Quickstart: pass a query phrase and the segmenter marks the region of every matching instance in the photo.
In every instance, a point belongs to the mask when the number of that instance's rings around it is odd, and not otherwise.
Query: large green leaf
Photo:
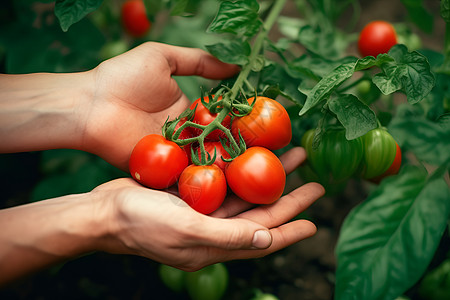
[[[439,166],[444,164],[450,161],[450,123],[446,122],[442,119],[440,123],[436,123],[426,119],[425,117],[410,113],[410,112],[404,104],[398,108],[398,114],[389,125],[389,130],[396,140],[398,144],[414,153],[418,159],[432,165]]]
[[[103,0],[57,0],[55,6],[55,14],[58,18],[60,22],[61,27],[63,31],[67,31],[71,25],[78,22],[88,14],[93,11],[99,8]]]
[[[435,78],[430,69],[430,66],[426,57],[416,51],[408,52],[407,48],[403,45],[396,45],[388,52],[389,56],[393,57],[395,62],[391,61],[381,64],[380,66],[384,73],[377,74],[373,77],[373,81],[385,95],[390,94],[398,90],[401,90],[405,92],[409,103],[413,104],[418,102],[425,98],[430,92],[434,86],[435,82]]]
[[[238,35],[252,36],[258,32],[262,24],[258,14],[259,8],[259,3],[255,0],[239,0],[237,1],[223,1],[216,16],[208,28],[208,31],[218,33],[230,33]]]
[[[377,127],[377,119],[375,113],[365,104],[359,100],[356,96],[349,94],[334,98],[327,102],[331,111],[336,114],[337,117],[340,122],[346,129],[346,139],[351,140],[360,137],[369,131]]]
[[[427,172],[423,169],[407,165],[399,175],[385,179],[382,183],[365,201],[350,212],[343,224],[338,242],[336,251],[338,264],[336,276],[336,288],[335,295],[337,300],[353,299],[357,300],[394,299],[412,286],[422,276],[433,256],[447,225],[447,221],[450,215],[450,191],[444,179],[437,177],[431,177],[427,180]]]

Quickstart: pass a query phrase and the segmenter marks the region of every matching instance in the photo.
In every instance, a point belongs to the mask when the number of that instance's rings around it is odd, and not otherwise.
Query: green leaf
[[[304,47],[310,51],[323,57],[341,57],[344,53],[344,52],[348,47],[349,42],[348,35],[341,35],[335,28],[331,27],[326,27],[306,25],[300,28],[297,39]]]
[[[375,75],[373,81],[381,91],[383,94],[387,95],[399,90],[403,90],[406,94],[408,102],[412,104],[419,102],[430,93],[435,83],[435,79],[430,69],[430,66],[425,56],[416,51],[408,52],[406,47],[403,45],[396,45],[388,52],[389,56],[393,57],[396,62],[390,61],[382,62],[380,66],[383,72]]]
[[[422,30],[427,33],[431,33],[433,31],[433,27],[434,19],[432,14],[425,9],[423,2],[423,0],[400,0],[405,6],[408,11],[409,16],[414,23]]]
[[[207,50],[213,55],[217,57],[221,61],[232,64],[244,65],[248,63],[249,59],[248,58],[251,52],[251,48],[248,42],[244,42],[239,40],[235,40],[227,43],[220,43],[206,46]]]
[[[258,15],[259,5],[256,0],[240,0],[238,1],[223,1],[216,16],[208,28],[208,32],[221,33],[230,33],[242,36],[253,36],[258,32],[262,24],[262,22]]]
[[[337,118],[346,129],[346,137],[348,141],[359,137],[371,130],[377,128],[377,119],[375,113],[365,104],[359,100],[355,95],[348,94],[330,100],[328,102],[328,106],[331,111],[336,114]]]
[[[447,128],[443,127],[439,124],[426,119],[425,117],[421,117],[414,115],[406,115],[404,116],[396,116],[391,122],[388,128],[390,132],[396,140],[398,144],[412,151],[416,156],[420,160],[436,166],[442,165],[443,164],[450,160],[450,129],[447,122]],[[399,107],[400,112],[403,108]]]
[[[448,219],[450,215],[450,191],[444,179],[436,178],[427,181],[427,174],[425,170],[409,165],[398,175],[387,178],[382,183],[365,201],[350,212],[343,224],[337,245],[336,251],[338,264],[336,276],[336,285],[335,298],[340,300],[353,299],[394,299],[415,284],[425,271],[432,258],[446,228]]]
[[[102,0],[57,0],[55,6],[55,14],[60,21],[60,25],[63,31],[66,32],[70,26],[79,21],[83,18],[89,13],[98,9],[102,2]]]
[[[189,0],[176,0],[171,2],[174,2],[171,7],[170,10],[170,15],[173,16],[179,16],[184,14],[187,6],[189,4]]]
[[[353,75],[355,67],[355,63],[349,63],[340,65],[336,68],[326,76],[321,79],[308,94],[306,101],[304,106],[298,115],[304,115],[307,111],[315,106],[322,100],[330,96],[331,93],[341,84],[347,79]]]

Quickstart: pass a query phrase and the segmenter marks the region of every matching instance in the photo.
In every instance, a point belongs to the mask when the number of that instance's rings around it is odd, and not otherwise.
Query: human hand
[[[316,231],[315,225],[306,220],[291,220],[324,194],[324,189],[319,184],[309,183],[284,196],[273,204],[259,206],[249,209],[252,205],[232,196],[226,199],[223,206],[209,216],[198,213],[174,194],[145,188],[130,179],[120,179],[105,184],[95,189],[96,198],[106,202],[103,206],[110,207],[109,230],[111,238],[98,247],[107,252],[139,255],[188,271],[196,270],[213,263],[237,259],[255,258],[264,256],[313,235]],[[304,148],[294,148],[280,157],[287,172],[291,172],[306,158]]]
[[[84,117],[85,131],[82,149],[97,154],[112,164],[124,170],[128,170],[128,159],[135,144],[144,136],[151,133],[161,133],[161,127],[169,116],[172,120],[190,106],[190,101],[183,93],[172,76],[176,75],[181,76],[196,75],[211,79],[221,79],[229,77],[238,72],[238,67],[221,62],[203,50],[179,47],[149,42],[141,45],[123,54],[101,63],[98,67],[89,72],[94,85],[92,98],[88,98],[88,102],[83,102],[80,109]]]

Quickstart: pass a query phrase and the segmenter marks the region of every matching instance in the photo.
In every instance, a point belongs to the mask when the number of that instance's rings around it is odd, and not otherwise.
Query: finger
[[[319,198],[324,195],[325,191],[321,185],[317,183],[309,183],[300,187],[288,194],[284,196],[272,204],[259,206],[251,210],[246,211],[236,216],[236,218],[249,220],[260,224],[268,228],[273,228],[289,221],[302,212]]]
[[[168,61],[173,75],[184,76],[196,75],[211,79],[222,79],[231,77],[239,72],[239,67],[236,65],[229,64],[222,62],[210,54],[203,50],[195,48],[189,48],[174,46],[163,44],[157,44],[164,48],[164,55]]]
[[[269,247],[272,242],[272,237],[269,230],[260,224],[243,219],[223,219],[204,216],[199,223],[190,227],[190,232],[196,234],[191,238],[192,246],[204,246],[217,248],[225,250],[256,249],[264,249]]]
[[[304,148],[300,147],[294,147],[281,155],[279,158],[282,163],[284,168],[286,172],[286,174],[288,174],[292,172],[303,163],[306,158],[306,152]]]
[[[255,206],[254,204],[248,202],[241,199],[232,193],[231,195],[227,197],[223,203],[217,210],[210,214],[210,216],[218,218],[225,218],[234,216]]]
[[[298,220],[291,222],[270,230],[272,237],[272,242],[271,246],[265,249],[245,250],[238,251],[234,251],[227,253],[227,260],[244,259],[256,258],[265,256],[272,253],[280,250],[300,241],[310,237],[314,235],[317,231],[316,226],[312,222],[305,220]]]

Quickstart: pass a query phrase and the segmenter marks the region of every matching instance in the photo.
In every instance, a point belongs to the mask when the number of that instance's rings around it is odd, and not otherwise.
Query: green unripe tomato
[[[216,263],[218,264],[211,265],[204,268],[195,272],[188,272],[186,275],[186,288],[191,299],[194,300],[218,300],[222,298],[226,290],[228,283],[228,272],[224,264],[220,263]]]
[[[364,153],[361,168],[361,176],[366,179],[371,179],[383,174],[393,163],[396,156],[397,148],[396,140],[383,128],[377,128],[366,133],[362,138],[364,146]]]
[[[185,278],[186,272],[167,265],[161,264],[159,268],[159,273],[160,277],[163,282],[167,287],[175,292],[179,293],[183,291],[184,289]]]
[[[322,182],[331,182],[338,183],[343,182],[351,177],[359,167],[362,158],[363,150],[363,146],[361,138],[351,140],[347,140],[345,136],[345,130],[341,129],[329,129],[323,134],[319,145],[317,149],[313,149],[314,129],[310,129],[302,138],[301,145],[306,149],[308,160],[312,168],[319,177]]]

